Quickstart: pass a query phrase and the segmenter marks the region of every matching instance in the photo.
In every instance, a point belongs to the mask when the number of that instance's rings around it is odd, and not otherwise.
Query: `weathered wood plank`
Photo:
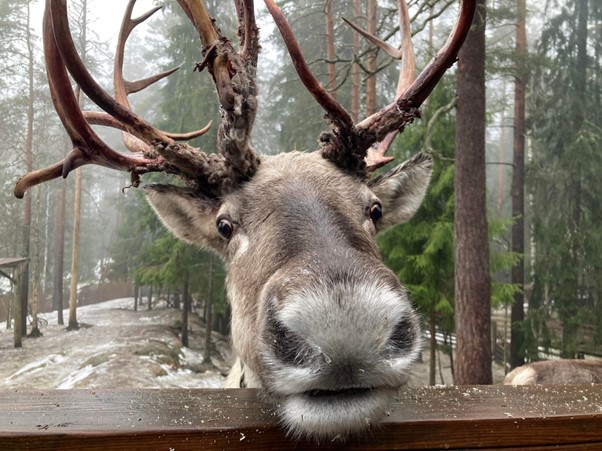
[[[147,450],[156,449],[169,450],[226,449],[230,450],[305,449],[313,443],[291,441],[279,427],[273,409],[256,399],[256,391],[247,389],[233,390],[131,390],[0,391],[0,449],[67,449],[106,450],[110,449]],[[602,449],[602,385],[514,387],[507,386],[451,387],[406,389],[393,401],[386,422],[368,437],[354,439],[344,444],[338,441],[321,444],[322,449],[486,449],[490,448],[521,449]]]

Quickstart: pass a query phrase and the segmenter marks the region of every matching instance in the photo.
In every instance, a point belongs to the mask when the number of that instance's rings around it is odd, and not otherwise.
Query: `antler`
[[[346,110],[330,96],[311,73],[290,26],[273,0],[264,0],[278,27],[301,80],[320,105],[324,108],[330,121],[330,130],[320,135],[320,150],[323,156],[343,168],[363,176],[368,170],[372,170],[390,161],[390,157],[384,157],[385,153],[396,133],[400,132],[420,114],[419,108],[448,68],[453,64],[470,28],[476,7],[476,0],[461,0],[459,15],[447,42],[414,80],[413,54],[410,43],[409,18],[404,0],[398,0],[400,15],[400,28],[403,34],[401,51],[394,49],[374,36],[354,26],[355,29],[394,57],[402,56],[402,67],[395,100],[378,112],[356,124],[350,123],[350,117]],[[371,145],[382,142],[377,150],[367,152]]]
[[[73,143],[73,149],[65,159],[49,167],[29,173],[19,179],[14,190],[15,195],[21,199],[28,188],[60,176],[65,177],[74,169],[85,164],[95,164],[130,172],[134,186],[139,183],[139,175],[148,172],[164,171],[178,175],[201,190],[212,195],[219,195],[253,175],[259,165],[259,158],[249,142],[256,106],[255,70],[258,50],[257,33],[251,0],[237,1],[241,53],[236,53],[228,41],[213,24],[201,2],[189,0],[178,1],[199,32],[204,48],[205,64],[214,78],[223,112],[218,134],[218,146],[220,154],[207,154],[194,147],[175,141],[190,139],[206,132],[209,126],[195,132],[184,134],[167,133],[154,127],[132,111],[126,96],[142,89],[172,73],[176,69],[131,83],[123,79],[123,59],[125,43],[132,30],[158,10],[154,9],[136,19],[131,18],[135,0],[130,0],[122,24],[115,61],[115,99],[101,88],[86,69],[77,52],[69,30],[66,0],[46,0],[43,29],[44,49],[49,87],[55,108]],[[91,128],[91,124],[109,126],[123,130],[127,149],[136,153],[129,155],[115,151],[102,141]],[[88,97],[106,113],[81,112],[69,79],[70,74]]]
[[[255,119],[257,103],[256,70],[259,45],[252,0],[234,0],[238,18],[239,52],[235,51],[230,42],[221,33],[199,0],[177,0],[197,30],[203,45],[203,61],[196,66],[200,70],[207,68],[214,81],[222,109],[222,116],[218,131],[218,154],[207,154],[198,149],[175,141],[190,139],[204,133],[209,127],[187,134],[174,134],[157,129],[133,112],[127,98],[129,94],[144,88],[170,74],[173,70],[131,83],[123,79],[123,62],[125,42],[134,28],[156,12],[156,8],[138,18],[131,18],[135,0],[129,2],[121,29],[115,61],[115,98],[111,96],[100,87],[86,69],[76,50],[69,29],[66,0],[46,0],[43,35],[47,73],[51,96],[58,114],[73,143],[73,149],[63,160],[51,166],[25,175],[17,182],[14,192],[17,197],[22,197],[27,189],[35,185],[61,176],[66,177],[72,170],[85,164],[95,164],[130,172],[133,185],[138,185],[140,174],[157,171],[176,174],[207,194],[219,196],[253,175],[259,166],[259,157],[250,143],[250,134]],[[391,160],[385,153],[394,136],[420,114],[418,109],[447,69],[452,65],[469,29],[475,9],[475,0],[462,0],[459,17],[447,42],[415,80],[413,58],[409,37],[409,21],[405,1],[399,0],[400,22],[403,36],[401,52],[390,48],[373,36],[366,36],[389,53],[402,58],[402,68],[395,101],[356,125],[348,113],[320,84],[309,68],[287,22],[273,0],[264,0],[280,30],[301,80],[324,109],[331,124],[330,129],[320,135],[320,150],[323,156],[345,169],[361,175]],[[124,131],[124,142],[132,154],[124,154],[111,149],[91,128],[92,124],[113,127]],[[105,112],[81,112],[68,75],[70,75],[92,101]],[[377,148],[367,151],[374,143],[380,143]]]

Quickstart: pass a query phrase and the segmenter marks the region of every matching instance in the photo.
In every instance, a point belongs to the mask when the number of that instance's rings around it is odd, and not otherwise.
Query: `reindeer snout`
[[[328,290],[319,287],[289,292],[282,298],[269,300],[263,333],[264,350],[263,357],[265,373],[270,380],[265,386],[289,391],[310,393],[314,391],[367,388],[383,386],[393,387],[401,385],[407,380],[407,370],[417,354],[419,347],[419,328],[417,319],[402,289],[368,283],[358,284],[341,283],[329,286]]]

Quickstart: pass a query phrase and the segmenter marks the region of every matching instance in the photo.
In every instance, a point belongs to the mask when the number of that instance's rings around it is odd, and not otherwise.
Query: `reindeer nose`
[[[274,356],[283,363],[288,365],[303,366],[317,362],[329,364],[336,364],[338,359],[336,355],[326,355],[321,349],[317,349],[298,333],[292,330],[281,320],[277,318],[271,308],[267,318],[266,331],[271,350]],[[374,348],[379,350],[382,357],[397,357],[411,351],[417,338],[417,332],[416,323],[410,318],[402,318],[390,331],[385,347],[378,345],[379,338],[372,336]],[[353,343],[357,334],[355,330],[349,329],[345,342]],[[343,362],[347,362],[350,356],[341,356]]]

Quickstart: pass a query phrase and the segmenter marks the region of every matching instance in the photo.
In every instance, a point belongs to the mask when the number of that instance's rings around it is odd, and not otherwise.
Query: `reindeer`
[[[506,385],[540,385],[563,384],[579,384],[602,383],[602,360],[598,359],[558,359],[552,360],[534,362],[516,368],[506,375],[503,383]]]
[[[227,267],[227,291],[232,310],[232,343],[237,359],[227,380],[226,387],[255,387],[276,405],[283,425],[292,435],[328,439],[362,433],[383,419],[391,395],[408,380],[409,370],[421,347],[419,319],[396,275],[383,264],[373,236],[393,225],[409,220],[421,203],[429,182],[433,159],[422,152],[383,175],[370,179],[371,171],[393,160],[384,154],[394,137],[419,114],[419,108],[448,67],[452,65],[471,24],[475,6],[474,0],[463,0],[456,23],[447,42],[416,79],[410,40],[408,10],[403,0],[398,1],[403,42],[400,51],[359,30],[387,52],[403,60],[396,100],[356,125],[347,111],[322,87],[308,67],[289,25],[273,0],[264,0],[282,35],[302,82],[326,112],[329,128],[319,136],[319,148],[312,153],[292,152],[272,156],[262,155],[252,147],[250,136],[257,105],[255,76],[259,44],[252,0],[234,0],[238,21],[238,49],[220,31],[199,0],[177,0],[201,37],[203,58],[196,69],[207,69],[214,81],[221,108],[217,147],[219,153],[209,154],[182,142],[205,132],[208,127],[186,135],[160,131],[132,111],[127,96],[169,74],[162,74],[132,83],[123,80],[124,43],[133,29],[157,10],[132,19],[134,0],[129,1],[118,40],[114,74],[114,98],[105,92],[90,75],[77,54],[69,30],[66,0],[46,0],[43,31],[48,81],[55,107],[73,143],[73,150],[58,164],[24,175],[15,186],[15,195],[21,198],[29,187],[70,173],[84,164],[96,164],[131,173],[132,185],[138,187],[142,173],[165,172],[177,176],[186,185],[146,185],[145,190],[148,200],[165,225],[179,238],[217,252]],[[124,130],[124,144],[131,153],[116,152],[102,141],[90,125],[104,125]],[[69,74],[92,101],[102,108],[103,113],[81,111],[69,79]]]

